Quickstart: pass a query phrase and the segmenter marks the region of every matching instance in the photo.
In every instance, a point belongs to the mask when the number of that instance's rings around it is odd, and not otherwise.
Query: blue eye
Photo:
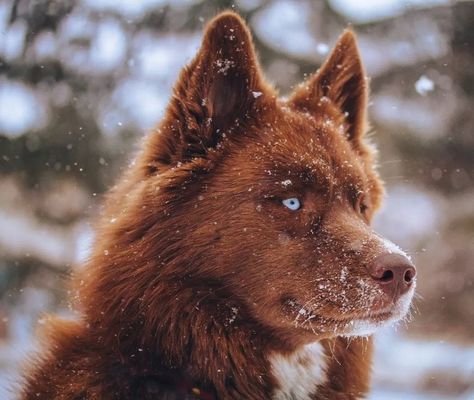
[[[298,198],[290,198],[282,201],[283,205],[287,207],[289,209],[293,211],[294,211],[298,210],[301,206],[300,202]]]

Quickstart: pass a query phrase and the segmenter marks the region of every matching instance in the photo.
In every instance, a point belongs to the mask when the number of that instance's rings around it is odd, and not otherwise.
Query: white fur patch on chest
[[[316,392],[317,386],[325,382],[326,378],[326,371],[327,361],[323,347],[318,341],[310,344],[303,346],[287,356],[279,353],[271,353],[269,360],[270,360],[273,374],[280,386],[274,391],[273,400],[309,400]]]

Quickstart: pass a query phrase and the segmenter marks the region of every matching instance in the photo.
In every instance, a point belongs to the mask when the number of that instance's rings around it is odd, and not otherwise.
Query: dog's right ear
[[[230,139],[235,135],[241,133],[243,129],[235,129],[248,124],[257,117],[259,111],[265,109],[269,103],[274,101],[272,90],[264,81],[255,54],[250,33],[243,20],[234,12],[224,12],[212,20],[207,26],[201,47],[195,58],[181,73],[176,85],[162,125],[153,143],[151,158],[147,160],[150,168],[190,161],[197,157],[204,157],[218,145],[224,136]]]

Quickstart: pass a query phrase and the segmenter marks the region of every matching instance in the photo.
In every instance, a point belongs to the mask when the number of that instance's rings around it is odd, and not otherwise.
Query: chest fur
[[[271,353],[270,358],[272,372],[278,383],[278,388],[274,391],[273,399],[278,400],[310,400],[312,395],[316,394],[318,385],[323,384],[326,380],[327,359],[324,353],[324,348],[318,341],[301,347],[294,352],[289,354]]]

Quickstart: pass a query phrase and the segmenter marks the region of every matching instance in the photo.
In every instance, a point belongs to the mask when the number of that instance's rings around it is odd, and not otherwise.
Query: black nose
[[[386,253],[376,257],[368,267],[369,274],[378,282],[383,290],[395,300],[409,290],[413,283],[416,275],[416,268],[407,258],[399,254],[390,254]]]

